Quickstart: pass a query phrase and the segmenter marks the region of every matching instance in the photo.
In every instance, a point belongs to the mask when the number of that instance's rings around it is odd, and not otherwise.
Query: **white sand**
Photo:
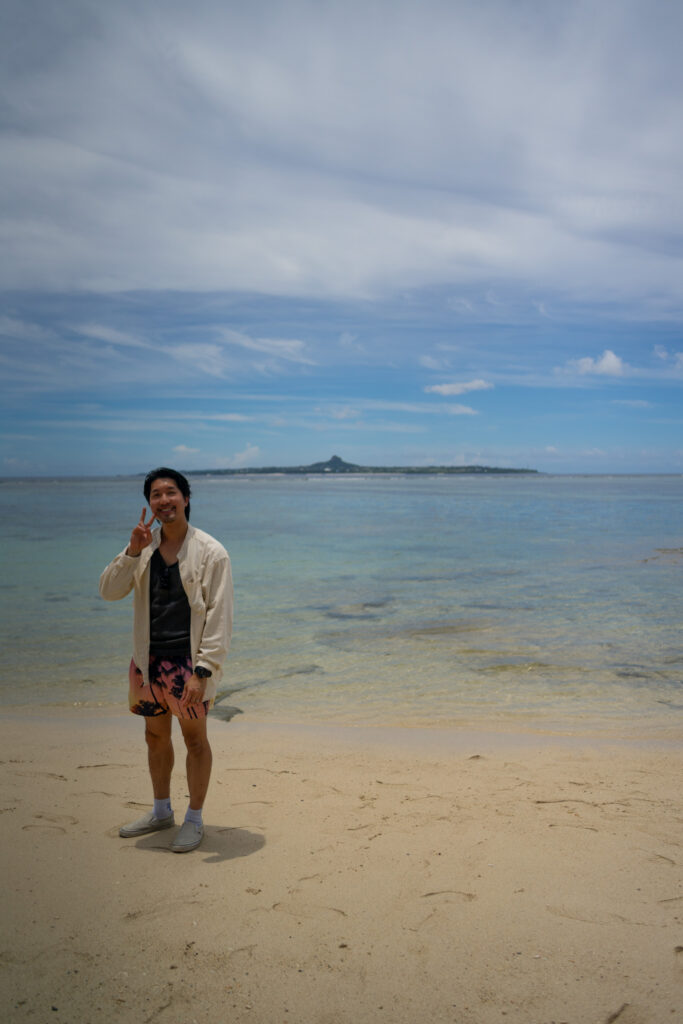
[[[0,718],[3,921],[0,955],[0,1020],[54,1022],[325,1024],[453,1022],[457,1024],[607,1024],[661,1024],[683,1020],[683,756],[680,745],[645,746],[463,733],[281,727],[244,722],[211,722],[215,773],[205,813],[207,833],[201,849],[183,856],[170,853],[171,831],[132,840],[120,840],[117,828],[149,806],[142,723],[127,715],[73,711],[53,715],[8,711]],[[177,764],[173,796],[178,819],[186,804],[181,740],[176,733]]]

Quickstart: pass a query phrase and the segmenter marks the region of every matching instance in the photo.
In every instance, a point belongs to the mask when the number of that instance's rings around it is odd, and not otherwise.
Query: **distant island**
[[[336,474],[396,474],[409,475],[518,474],[537,474],[538,470],[523,468],[505,468],[476,465],[462,466],[426,466],[422,467],[400,466],[385,467],[371,466],[363,466],[346,462],[337,455],[333,455],[329,460],[304,466],[218,469],[195,470],[191,471],[192,475],[237,475],[268,474],[309,475]]]

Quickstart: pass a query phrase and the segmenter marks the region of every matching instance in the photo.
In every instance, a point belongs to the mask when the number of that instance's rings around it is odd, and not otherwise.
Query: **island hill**
[[[192,471],[192,475],[236,475],[269,474],[309,475],[322,474],[389,474],[418,475],[507,474],[536,474],[538,470],[492,467],[476,465],[462,466],[427,466],[421,467],[399,466],[387,467],[363,466],[346,462],[337,455],[333,455],[329,460],[303,466],[223,469]]]

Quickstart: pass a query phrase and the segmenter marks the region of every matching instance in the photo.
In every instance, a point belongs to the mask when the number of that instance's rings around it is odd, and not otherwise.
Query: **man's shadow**
[[[205,826],[204,838],[199,848],[186,854],[178,854],[177,856],[192,856],[200,859],[207,863],[218,863],[252,855],[264,847],[266,842],[265,838],[261,833],[253,832],[248,829],[236,827]],[[171,852],[171,846],[176,830],[169,829],[141,837],[135,844],[136,848],[145,851]]]

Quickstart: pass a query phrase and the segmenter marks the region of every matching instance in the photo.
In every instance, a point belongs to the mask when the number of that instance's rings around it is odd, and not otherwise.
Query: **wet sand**
[[[54,712],[5,712],[0,716],[3,925],[0,953],[0,1015],[6,1021],[208,1024],[225,1021],[265,1024],[416,1024],[424,1022],[539,1024],[656,1024],[683,1019],[683,755],[680,745],[476,732],[283,726],[245,721],[211,722],[215,772],[205,812],[206,836],[200,849],[184,856],[170,853],[172,830],[132,840],[120,840],[117,828],[149,807],[142,724],[127,714],[79,710]],[[182,743],[174,732],[177,760],[172,797],[178,821],[186,804]]]

